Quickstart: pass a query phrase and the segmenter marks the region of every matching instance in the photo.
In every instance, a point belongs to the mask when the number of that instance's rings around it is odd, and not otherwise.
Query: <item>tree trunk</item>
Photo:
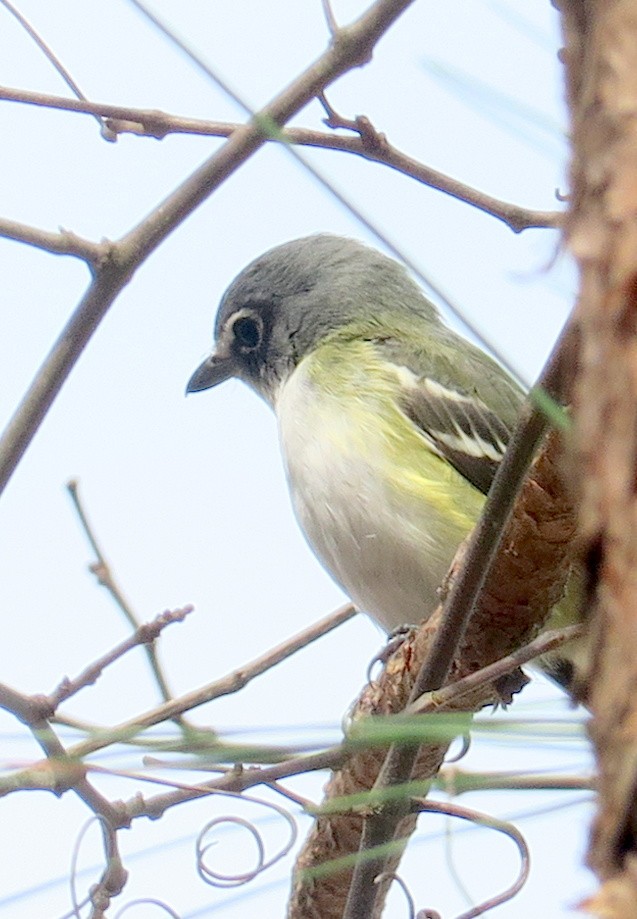
[[[599,809],[591,836],[588,860],[602,883],[599,892],[586,904],[594,913],[608,917],[637,917],[637,866],[636,851],[637,809],[637,524],[636,464],[637,384],[637,4],[632,0],[563,0],[559,3],[563,20],[568,101],[570,106],[573,153],[571,168],[571,203],[566,230],[567,242],[578,263],[581,280],[577,314],[580,336],[579,366],[574,395],[574,437],[571,457],[573,481],[579,484],[580,525],[588,574],[588,605],[593,616],[594,654],[589,675],[589,702],[593,716],[591,732],[599,771]]]

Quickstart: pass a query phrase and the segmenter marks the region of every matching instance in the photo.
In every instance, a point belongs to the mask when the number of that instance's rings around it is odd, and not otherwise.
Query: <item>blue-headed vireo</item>
[[[425,619],[438,605],[438,590],[460,542],[474,526],[524,400],[524,391],[492,358],[443,324],[437,311],[399,263],[356,241],[320,234],[286,243],[259,257],[240,273],[222,298],[215,324],[216,349],[191,376],[187,392],[203,391],[233,376],[249,384],[276,412],[285,467],[296,515],[314,552],[358,608],[373,617],[386,631]],[[567,682],[569,666],[555,660],[548,669]]]

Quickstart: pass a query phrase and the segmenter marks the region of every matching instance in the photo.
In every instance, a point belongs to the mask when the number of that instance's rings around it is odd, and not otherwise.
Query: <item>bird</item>
[[[284,243],[256,258],[234,279],[222,297],[215,320],[215,348],[193,373],[187,385],[187,393],[204,391],[234,377],[244,382],[269,404],[276,414],[281,450],[294,512],[311,549],[354,604],[389,633],[427,618],[439,603],[439,590],[457,548],[474,526],[525,399],[525,390],[491,356],[447,326],[434,306],[401,263],[354,239],[320,233]],[[563,684],[573,678],[568,659],[554,657],[547,672]]]

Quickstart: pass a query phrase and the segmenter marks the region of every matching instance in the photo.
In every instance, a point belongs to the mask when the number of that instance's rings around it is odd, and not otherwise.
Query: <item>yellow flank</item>
[[[302,368],[314,391],[316,409],[330,414],[330,424],[321,423],[321,432],[338,452],[358,455],[382,466],[385,483],[404,499],[422,502],[454,528],[466,533],[474,526],[485,500],[483,494],[434,451],[425,434],[401,409],[401,394],[404,390],[404,383],[393,365],[380,359],[373,342],[357,339],[344,340],[339,338],[327,341],[304,359]],[[340,416],[338,420],[335,416],[335,406]]]

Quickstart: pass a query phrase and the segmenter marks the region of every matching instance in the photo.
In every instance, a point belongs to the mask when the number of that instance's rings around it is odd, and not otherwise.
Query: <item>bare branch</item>
[[[240,792],[248,788],[263,784],[268,786],[279,780],[296,775],[338,767],[346,757],[344,749],[340,745],[318,753],[296,757],[264,768],[256,767],[231,771],[220,777],[197,785],[144,799],[137,795],[125,804],[126,813],[131,820],[139,816],[149,817],[155,819],[171,808],[185,802],[220,791],[229,791]]]
[[[364,115],[351,120],[338,116],[322,94],[321,101],[328,113],[327,126],[353,131],[358,136],[346,136],[301,128],[290,128],[281,132],[280,140],[292,144],[349,153],[391,168],[425,185],[466,203],[503,222],[515,232],[530,228],[558,228],[562,223],[562,214],[558,211],[547,211],[528,209],[516,204],[500,200],[420,162],[390,144],[385,135],[377,131]],[[187,118],[154,110],[146,110],[89,102],[83,103],[54,96],[0,87],[0,100],[14,101],[87,114],[98,114],[104,117],[109,128],[115,133],[128,133],[160,139],[172,133],[184,133],[204,136],[229,137],[240,128],[239,124]],[[272,142],[278,138],[267,138]]]
[[[33,26],[19,10],[8,0],[0,0],[2,4],[16,19],[52,65],[67,85],[80,101],[87,99],[70,73],[64,66],[58,57]],[[96,119],[99,125],[103,137],[110,141],[116,140],[116,136],[109,132],[100,116],[96,115]]]
[[[506,890],[464,913],[456,919],[476,919],[495,907],[507,902],[515,896],[522,888],[528,878],[530,867],[530,856],[527,844],[523,836],[512,823],[499,820],[485,814],[446,802],[441,803],[415,798],[412,803],[412,807],[418,812],[438,813],[466,820],[504,834],[515,843],[520,855],[520,869],[516,881]]]
[[[464,634],[478,600],[488,609],[483,588],[498,557],[498,550],[518,492],[532,457],[548,426],[548,419],[529,399],[521,414],[519,422],[506,454],[497,472],[482,515],[472,535],[458,575],[446,600],[443,615],[410,692],[409,703],[413,703],[418,695],[438,689],[447,679],[456,651],[462,644]],[[372,914],[374,901],[379,891],[374,889],[373,877],[386,869],[378,859],[362,857],[355,866],[344,919],[351,919]],[[393,837],[397,827],[408,812],[407,802],[398,800],[365,822],[361,845],[361,853],[372,850]],[[568,380],[565,369],[569,364],[573,335],[572,326],[568,326],[542,374],[538,388],[560,401]],[[396,745],[389,753],[374,786],[400,785],[409,779],[418,755],[418,747]],[[489,623],[499,620],[497,616],[483,623],[487,635]],[[524,587],[530,591],[528,573]],[[495,635],[489,633],[496,650]]]
[[[101,586],[105,587],[123,614],[126,620],[136,633],[128,639],[132,646],[143,644],[148,661],[162,698],[166,702],[173,698],[160,662],[153,640],[142,636],[148,633],[149,627],[141,624],[121,590],[101,549],[85,512],[79,493],[77,481],[69,481],[67,488],[83,529],[96,557],[96,562],[89,567]],[[193,607],[187,607],[175,614],[164,614],[164,619],[170,615],[174,615],[172,620],[166,620],[156,632],[156,638],[164,626],[178,617],[182,620]],[[89,672],[95,673],[91,683],[102,673],[98,663],[85,671],[85,675]],[[123,650],[114,657],[108,657],[107,664],[129,650],[125,641],[122,646]],[[79,682],[78,688],[85,684]]]
[[[62,229],[57,233],[50,232],[24,224],[4,218],[0,218],[0,236],[35,247],[54,254],[74,256],[87,262],[92,269],[96,269],[100,264],[108,258],[110,246],[109,242],[96,243],[82,238],[68,230]]]
[[[330,0],[321,0],[324,14],[329,30],[332,36],[336,35],[338,31],[338,25],[331,6]]]
[[[582,635],[584,628],[578,624],[544,632],[528,644],[494,663],[440,689],[428,692],[408,706],[404,713],[423,714],[456,705],[463,696],[495,683],[518,668],[538,657],[547,653]]]
[[[325,53],[274,99],[229,138],[222,148],[198,169],[139,225],[111,247],[111,258],[100,270],[48,356],[0,440],[0,493],[2,492],[75,363],[119,292],[128,284],[138,266],[159,246],[161,242],[221,184],[272,137],[279,137],[281,127],[313,98],[344,73],[369,61],[376,43],[414,0],[377,0],[362,16],[346,28],[341,29]]]
[[[3,794],[23,788],[43,788],[59,795],[71,788],[96,814],[100,814],[114,826],[120,818],[118,810],[112,805],[88,782],[84,765],[70,757],[48,721],[51,714],[48,700],[42,696],[29,696],[0,683],[0,707],[11,713],[26,725],[47,757],[46,764],[38,764],[17,774],[5,778],[0,788]]]
[[[20,24],[44,55],[74,94],[81,100],[86,100],[85,96],[69,72],[34,27],[20,11],[8,0],[0,0],[0,2],[14,17]]]
[[[77,838],[72,857],[70,878],[71,884],[71,894],[75,916],[79,916],[81,906],[90,901],[92,908],[91,915],[92,919],[102,919],[111,902],[112,898],[120,894],[124,887],[129,873],[124,869],[118,846],[116,831],[100,814],[87,822]],[[82,902],[78,901],[76,890],[76,877],[78,873],[78,862],[81,844],[87,831],[96,819],[99,823],[102,831],[105,859],[105,867],[97,884],[91,886],[89,895]]]
[[[82,689],[95,683],[105,669],[123,656],[132,649],[141,645],[152,645],[166,626],[176,622],[182,622],[193,609],[192,605],[179,609],[165,612],[157,616],[152,622],[140,625],[133,634],[84,669],[77,677],[72,680],[65,678],[56,689],[47,698],[53,713],[60,705]]]
[[[239,691],[253,679],[351,618],[357,612],[351,604],[347,604],[328,616],[257,658],[242,668],[187,694],[132,718],[114,727],[97,732],[94,736],[69,749],[69,754],[79,758],[118,741],[127,740],[138,734],[145,728],[163,722],[221,696]]]

